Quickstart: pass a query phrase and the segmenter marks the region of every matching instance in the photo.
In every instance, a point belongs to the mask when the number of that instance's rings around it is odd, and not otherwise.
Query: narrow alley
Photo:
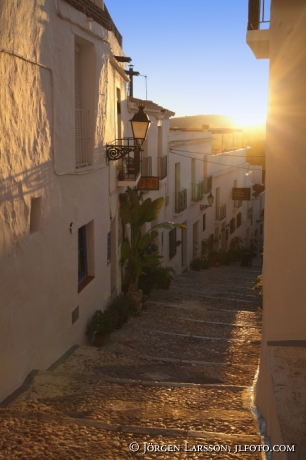
[[[259,445],[263,442],[256,419],[251,409],[251,389],[258,366],[261,334],[261,321],[260,298],[253,288],[256,277],[261,271],[260,257],[253,259],[253,267],[241,267],[239,263],[228,266],[213,267],[199,272],[191,271],[175,278],[169,291],[163,290],[155,291],[150,297],[140,315],[130,319],[128,323],[111,335],[108,343],[103,347],[85,346],[75,347],[47,371],[34,371],[20,392],[2,404],[1,417],[0,459],[59,459],[63,460],[88,459],[211,459],[262,459],[262,452],[245,452],[244,446]]]

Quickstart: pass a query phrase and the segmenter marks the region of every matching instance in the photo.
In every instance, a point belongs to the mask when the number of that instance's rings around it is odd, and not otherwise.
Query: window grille
[[[75,160],[76,168],[81,168],[90,165],[89,150],[88,121],[88,110],[84,110],[82,107],[82,94],[81,73],[80,50],[76,46],[75,51],[75,145]]]
[[[203,214],[203,229],[201,230],[205,231],[206,229],[206,214]]]
[[[78,282],[81,283],[88,275],[87,253],[86,234],[86,225],[81,227],[78,230]]]
[[[176,227],[169,232],[169,259],[173,258],[176,254]]]
[[[167,175],[167,155],[165,155],[161,157],[158,157],[158,175],[160,180],[164,179]]]
[[[143,157],[141,163],[141,175],[143,176],[152,177],[152,157],[150,156],[146,157]]]

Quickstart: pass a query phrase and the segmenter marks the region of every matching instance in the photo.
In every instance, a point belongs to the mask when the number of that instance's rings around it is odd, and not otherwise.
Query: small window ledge
[[[80,293],[92,280],[96,277],[92,276],[87,276],[86,278],[81,281],[78,285],[78,293]]]

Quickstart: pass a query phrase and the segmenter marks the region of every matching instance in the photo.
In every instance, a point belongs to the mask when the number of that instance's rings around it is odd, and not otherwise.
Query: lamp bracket
[[[200,205],[200,210],[203,211],[210,207],[212,207],[212,205]]]
[[[124,157],[131,152],[141,152],[142,150],[140,141],[143,141],[143,139],[125,138],[117,139],[111,143],[106,144],[106,149],[107,159],[110,161],[115,161]]]

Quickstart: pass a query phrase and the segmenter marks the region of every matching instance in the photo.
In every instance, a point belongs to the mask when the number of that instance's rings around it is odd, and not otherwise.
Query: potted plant
[[[198,259],[195,259],[191,262],[190,267],[191,269],[195,271],[200,271],[201,269],[201,267],[202,261]]]
[[[101,346],[105,343],[106,337],[112,333],[115,329],[118,318],[118,312],[114,309],[108,309],[103,311],[99,310],[96,311],[93,316],[87,327],[86,334],[88,336],[92,336],[93,332],[95,334],[94,341],[95,346]]]
[[[201,259],[201,269],[209,269],[210,267],[210,262],[207,260],[205,260]]]
[[[135,305],[131,300],[130,297],[126,296],[123,293],[118,296],[114,297],[111,297],[110,300],[108,308],[117,312],[117,318],[116,327],[117,329],[121,327],[128,319],[130,315],[134,314],[138,311]]]
[[[173,280],[173,276],[172,276],[175,272],[173,268],[171,267],[159,267],[160,273],[160,279],[161,277],[160,283],[160,287],[163,289],[167,290],[170,288],[171,280]]]

